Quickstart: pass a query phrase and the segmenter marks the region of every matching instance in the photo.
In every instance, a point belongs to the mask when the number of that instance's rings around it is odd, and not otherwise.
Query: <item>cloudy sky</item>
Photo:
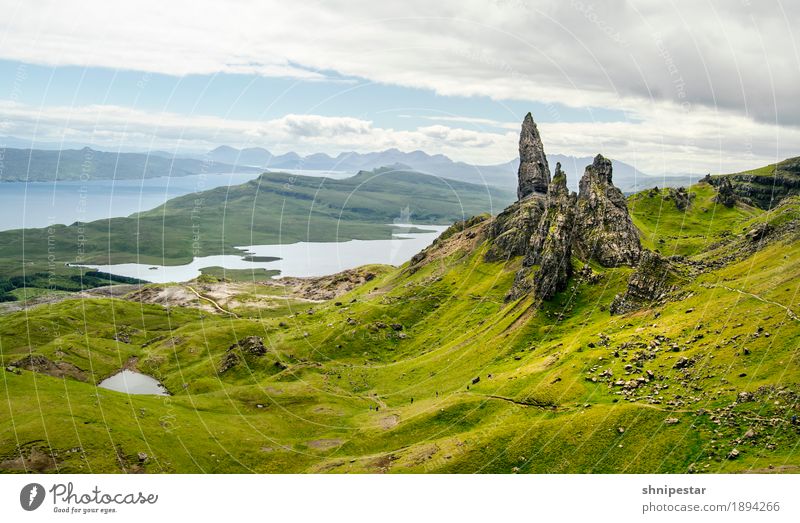
[[[800,155],[800,50],[792,30],[800,16],[800,2],[743,0],[727,1],[516,0],[402,1],[209,2],[202,0],[39,2],[0,0],[0,136],[34,140],[38,143],[91,144],[108,150],[157,149],[179,152],[202,151],[221,145],[264,147],[276,153],[294,151],[298,153],[419,149],[478,164],[500,163],[515,158],[519,124],[529,110],[540,126],[547,152],[586,156],[600,152],[654,174],[673,172],[729,172]]]

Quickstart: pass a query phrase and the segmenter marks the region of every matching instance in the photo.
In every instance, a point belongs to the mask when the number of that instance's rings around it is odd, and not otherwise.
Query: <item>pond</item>
[[[163,385],[158,381],[150,376],[137,372],[125,369],[120,372],[104,380],[98,384],[98,387],[129,394],[144,395],[169,395],[169,393]]]

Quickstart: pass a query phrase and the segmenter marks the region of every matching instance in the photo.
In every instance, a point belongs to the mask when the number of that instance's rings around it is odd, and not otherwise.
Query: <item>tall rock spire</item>
[[[550,183],[550,172],[543,146],[537,127],[530,112],[525,117],[522,125],[519,144],[520,163],[518,173],[518,199],[521,200],[535,193],[546,194]]]

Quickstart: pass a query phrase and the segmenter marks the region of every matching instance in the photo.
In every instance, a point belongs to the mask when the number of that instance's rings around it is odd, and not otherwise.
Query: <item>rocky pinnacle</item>
[[[546,194],[551,180],[549,167],[540,136],[536,125],[530,112],[525,117],[522,125],[519,144],[520,163],[518,173],[518,199],[522,200],[532,194]]]

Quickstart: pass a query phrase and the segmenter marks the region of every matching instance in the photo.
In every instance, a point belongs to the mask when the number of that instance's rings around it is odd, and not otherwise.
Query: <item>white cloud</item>
[[[792,23],[800,17],[800,4],[767,0],[757,3],[644,1],[630,4],[621,0],[516,0],[437,2],[410,0],[402,3],[347,0],[286,4],[278,1],[234,2],[195,0],[112,2],[93,0],[75,3],[52,0],[33,9],[20,2],[20,10],[7,5],[8,20],[0,41],[0,57],[36,63],[102,66],[174,74],[236,72],[320,79],[326,70],[398,85],[428,88],[447,95],[483,95],[498,99],[525,99],[639,110],[651,100],[685,102],[732,110],[762,120],[800,124],[800,107],[795,102],[800,60]]]
[[[179,75],[195,73],[252,73],[309,80],[329,79],[331,73],[389,84],[430,89],[441,95],[486,96],[496,100],[527,100],[620,110],[630,118],[622,122],[574,123],[561,120],[555,111],[542,126],[547,151],[591,155],[599,150],[652,171],[719,171],[742,168],[798,154],[800,60],[793,22],[800,18],[800,4],[766,0],[762,2],[683,2],[603,0],[494,0],[376,2],[369,0],[345,0],[286,4],[278,1],[238,2],[191,0],[112,2],[88,0],[78,4],[54,0],[29,8],[26,3],[4,0],[6,19],[0,34],[0,58],[43,64],[111,67]],[[392,147],[447,154],[457,159],[485,164],[509,159],[516,154],[515,125],[457,115],[431,117],[435,124],[411,130],[381,129],[365,119],[291,115],[269,122],[236,121],[197,115],[154,114],[105,106],[48,111],[32,122],[30,108],[15,113],[20,122],[3,122],[3,133],[10,134],[27,125],[30,132],[75,136],[88,133],[113,141],[147,140],[166,146],[178,140],[196,147],[221,143],[257,145],[302,152],[378,149]]]

